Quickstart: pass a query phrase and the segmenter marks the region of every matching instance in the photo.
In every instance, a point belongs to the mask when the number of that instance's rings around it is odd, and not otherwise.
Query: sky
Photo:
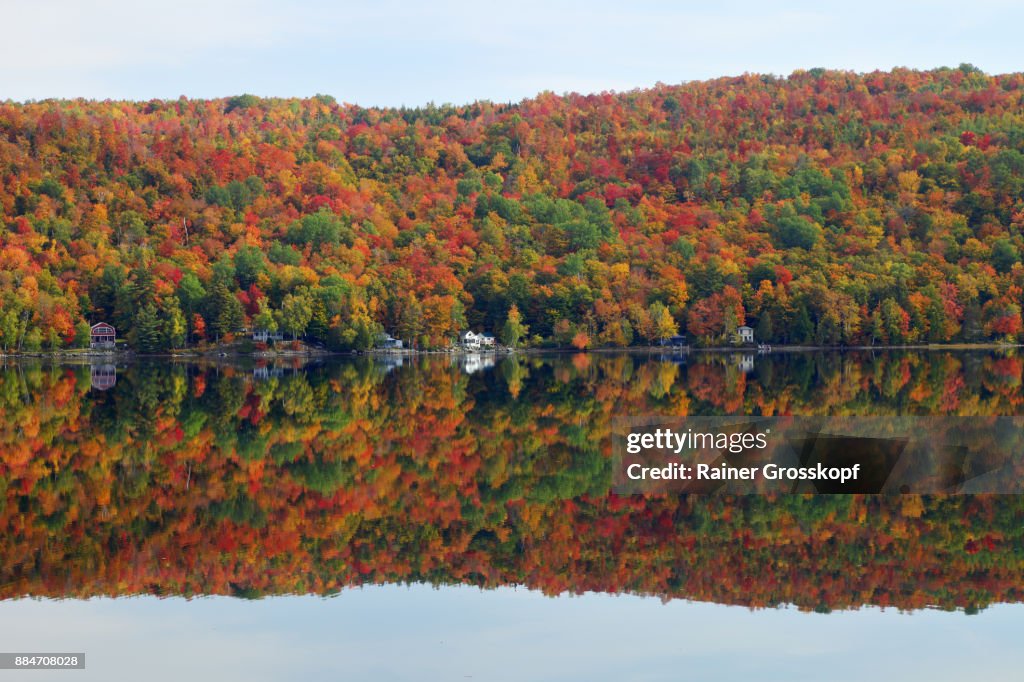
[[[742,607],[590,593],[579,596],[551,598],[530,590],[509,588],[481,591],[475,588],[385,585],[346,590],[331,600],[310,596],[274,597],[256,601],[219,597],[193,599],[151,597],[54,601],[26,599],[0,602],[0,639],[6,652],[85,653],[85,671],[38,671],[8,678],[39,682],[91,682],[208,680],[251,682],[278,680],[452,680],[593,682],[599,680],[758,680],[763,682],[928,680],[932,682],[1018,679],[1024,660],[1019,638],[1023,604],[993,606],[977,615],[929,610],[908,613],[874,608],[824,614],[801,612],[791,608],[753,611]]]
[[[0,101],[57,98],[128,99],[225,97],[246,92],[263,96],[332,95],[340,101],[368,106],[388,106],[521,100],[543,91],[592,93],[750,73],[790,74],[793,70],[820,67],[865,71],[898,67],[929,68],[970,63],[991,74],[1024,70],[1024,47],[1017,32],[1024,19],[1024,4],[1014,0],[972,1],[919,0],[842,2],[698,2],[526,0],[522,2],[349,0],[271,2],[267,0],[32,0],[0,0],[5,36],[0,42]]]

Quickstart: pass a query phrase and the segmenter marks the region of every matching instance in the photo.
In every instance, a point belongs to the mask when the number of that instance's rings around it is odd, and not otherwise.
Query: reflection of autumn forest
[[[958,497],[619,497],[610,493],[610,417],[623,414],[1016,414],[1020,409],[1021,360],[985,354],[780,355],[760,359],[750,375],[737,370],[733,356],[690,357],[688,365],[621,355],[506,358],[493,371],[467,374],[444,358],[428,357],[395,369],[365,359],[327,364],[254,381],[250,369],[163,364],[123,367],[109,391],[90,390],[89,368],[19,364],[0,369],[0,596],[66,596],[324,593],[363,583],[412,581],[529,586],[552,594],[595,590],[765,606],[787,603],[820,610],[875,605],[977,608],[1022,599],[1024,503],[1018,496]]]
[[[337,349],[367,348],[382,330],[423,346],[443,346],[468,326],[534,345],[589,347],[642,345],[681,332],[700,344],[723,344],[746,321],[764,342],[833,345],[1022,340],[1024,191],[1023,74],[989,76],[965,64],[955,69],[863,74],[813,69],[782,78],[753,75],[611,94],[557,96],[549,92],[519,103],[387,109],[340,105],[328,96],[281,101],[244,95],[225,99],[130,102],[57,101],[0,104],[0,350],[33,351],[88,343],[88,320],[112,322],[137,350],[153,351],[219,339],[244,327],[274,328]]]

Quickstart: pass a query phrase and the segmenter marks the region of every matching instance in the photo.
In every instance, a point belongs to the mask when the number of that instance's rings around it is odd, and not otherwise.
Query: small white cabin
[[[403,349],[403,344],[402,340],[393,337],[389,334],[386,334],[381,338],[379,347],[383,349],[398,350]]]

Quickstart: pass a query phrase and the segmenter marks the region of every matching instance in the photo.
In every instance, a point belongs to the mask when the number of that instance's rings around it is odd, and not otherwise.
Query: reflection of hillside
[[[882,355],[872,357],[832,356],[759,357],[749,374],[727,356],[695,356],[682,366],[623,355],[504,358],[493,371],[468,375],[444,358],[415,358],[389,372],[367,358],[280,374],[221,367],[154,365],[119,369],[116,386],[90,393],[90,367],[17,366],[0,372],[0,595],[323,593],[363,582],[421,581],[486,585],[523,584],[552,593],[598,590],[763,606],[787,603],[820,610],[867,605],[973,607],[1022,599],[1024,564],[1019,555],[1024,503],[1019,497],[620,498],[610,494],[609,434],[612,415],[748,412],[822,414],[1011,414],[1019,411],[1021,364],[1012,357]]]

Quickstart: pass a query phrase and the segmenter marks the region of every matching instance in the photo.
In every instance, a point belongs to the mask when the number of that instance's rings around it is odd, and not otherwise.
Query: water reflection
[[[197,595],[329,594],[349,585],[412,582],[485,586],[523,585],[552,594],[598,591],[760,606],[786,604],[823,611],[868,605],[978,609],[997,602],[1020,602],[1024,563],[1019,556],[1024,508],[1020,497],[708,497],[677,495],[619,497],[610,492],[610,418],[627,414],[1018,414],[1022,365],[1016,357],[985,354],[777,354],[758,356],[748,370],[735,355],[697,354],[671,360],[619,354],[502,357],[470,374],[446,357],[408,357],[400,364],[360,358],[302,367],[299,361],[265,367],[158,363],[118,367],[116,385],[96,392],[90,366],[8,365],[0,370],[0,596]]]

